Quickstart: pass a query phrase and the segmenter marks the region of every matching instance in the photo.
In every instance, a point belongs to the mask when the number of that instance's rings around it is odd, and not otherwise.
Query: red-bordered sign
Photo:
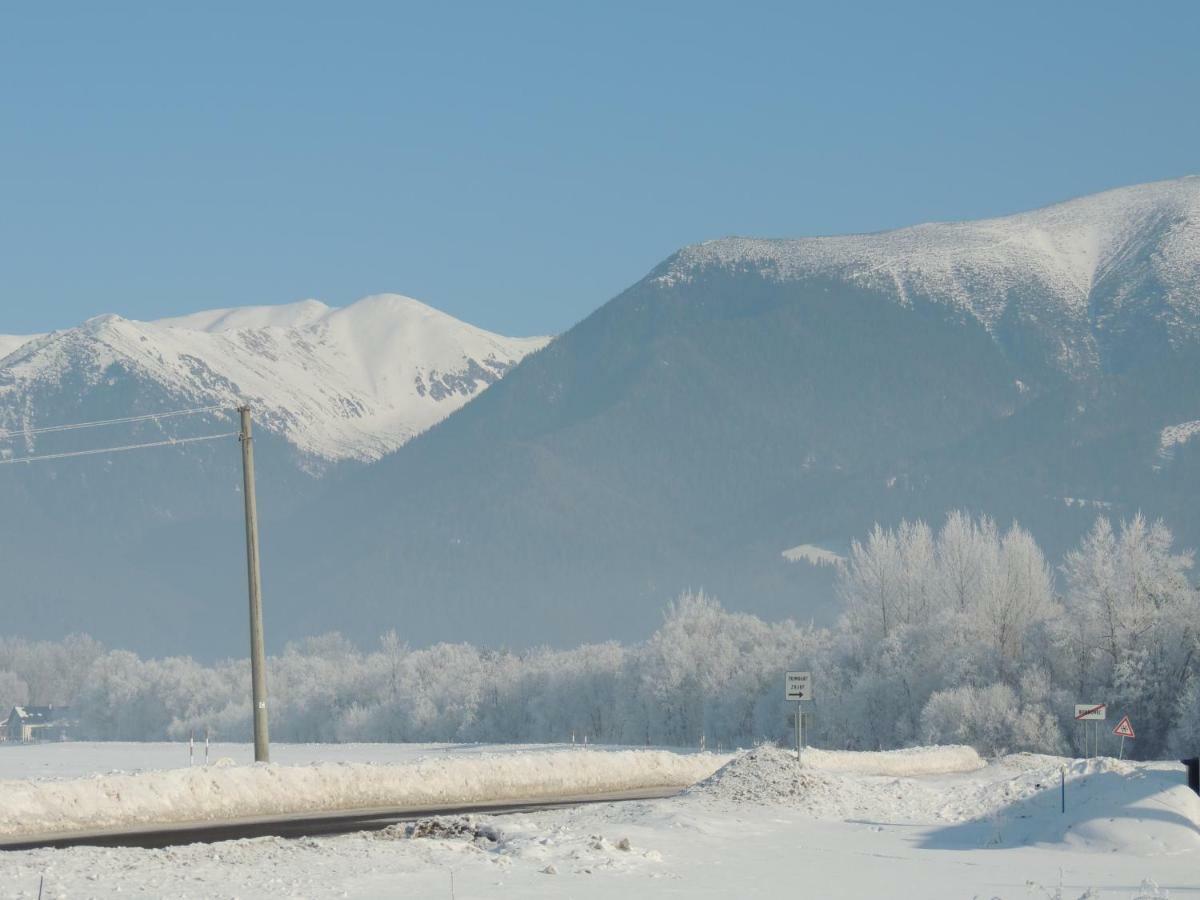
[[[1135,738],[1135,733],[1128,716],[1126,714],[1120,721],[1114,729],[1112,734],[1123,737]]]

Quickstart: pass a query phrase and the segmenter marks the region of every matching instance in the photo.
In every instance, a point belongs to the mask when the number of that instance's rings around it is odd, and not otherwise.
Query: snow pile
[[[406,765],[327,764],[303,767],[267,766],[215,766],[48,782],[18,781],[0,782],[0,837],[13,838],[30,835],[297,813],[404,807],[435,807],[449,804],[573,797],[650,788],[683,787],[712,774],[729,757],[710,754],[683,755],[664,751],[603,751],[577,750],[482,755],[469,758],[430,758]]]
[[[1070,761],[1066,766],[1066,811],[1062,811],[1059,776],[1061,765],[1032,770],[1009,783],[993,785],[991,790],[962,796],[963,814],[975,809],[993,807],[988,817],[988,832],[982,840],[960,827],[969,844],[990,846],[1043,845],[1065,849],[1150,856],[1200,850],[1200,798],[1187,788],[1180,765],[1158,763],[1136,764],[1108,758]],[[953,846],[954,841],[941,834],[930,841],[930,846]]]
[[[961,745],[917,747],[888,751],[836,751],[808,748],[804,750],[803,761],[805,768],[831,772],[886,776],[911,776],[971,772],[984,768],[986,764],[973,747]]]
[[[1200,799],[1187,788],[1180,765],[1169,763],[1130,763],[1109,758],[1074,760],[1026,754],[1005,757],[982,769],[966,767],[972,754],[958,752],[963,748],[927,748],[893,754],[865,754],[857,769],[869,769],[871,757],[896,760],[877,765],[877,770],[903,772],[902,758],[909,757],[908,777],[851,774],[851,754],[834,754],[826,762],[846,769],[823,769],[817,751],[805,751],[805,767],[798,766],[793,752],[765,746],[743,754],[684,794],[713,806],[785,806],[821,820],[867,822],[878,828],[891,824],[936,825],[921,841],[925,848],[964,850],[1036,845],[1059,850],[1129,854],[1140,857],[1200,851]],[[1060,778],[1066,769],[1066,812],[1061,809]]]
[[[985,765],[973,749],[966,747],[933,747],[883,752],[865,752],[805,750],[803,764],[798,764],[794,752],[771,746],[764,746],[742,754],[701,783],[688,790],[686,795],[712,801],[754,805],[781,804],[797,807],[817,817],[839,819],[855,816],[887,817],[909,821],[940,817],[944,802],[940,792],[908,778],[879,776],[923,775],[972,772]]]

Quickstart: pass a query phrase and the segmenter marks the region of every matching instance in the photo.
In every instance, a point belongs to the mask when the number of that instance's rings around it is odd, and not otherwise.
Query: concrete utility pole
[[[240,406],[239,410],[241,425],[239,439],[241,443],[244,481],[244,497],[250,620],[253,719],[256,762],[269,762],[269,748],[265,657],[262,616],[259,550],[250,406]]]

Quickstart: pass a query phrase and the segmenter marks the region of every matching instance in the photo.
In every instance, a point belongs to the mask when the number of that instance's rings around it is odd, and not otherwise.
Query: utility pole
[[[252,691],[255,762],[269,762],[269,748],[265,659],[262,615],[259,549],[250,406],[244,405],[239,408],[241,428],[239,438],[241,443],[243,464],[245,521],[250,622]]]

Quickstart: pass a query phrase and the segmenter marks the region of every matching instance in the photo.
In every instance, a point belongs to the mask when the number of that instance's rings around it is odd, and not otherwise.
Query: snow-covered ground
[[[40,744],[0,744],[0,781],[18,779],[76,778],[82,776],[178,769],[189,765],[189,746],[187,742],[64,742]],[[418,743],[414,744],[358,743],[289,744],[276,742],[271,745],[271,759],[274,764],[291,766],[329,763],[398,764],[438,755],[459,756],[502,751],[508,753],[562,749],[564,745],[544,744],[518,745]],[[253,763],[253,746],[246,743],[213,742],[209,748],[210,762],[227,759],[239,764]],[[203,765],[205,749],[201,739],[192,746],[196,764]]]
[[[34,897],[44,876],[44,896],[307,897],[746,897],[1077,898],[1200,897],[1200,799],[1186,789],[1182,767],[1173,763],[1130,763],[1107,759],[1079,761],[1021,754],[983,764],[960,747],[897,755],[807,753],[803,770],[789,752],[764,748],[746,753],[677,798],[512,815],[452,819],[382,832],[303,840],[262,839],[150,851],[94,848],[10,853],[2,857],[5,895]],[[1066,812],[1060,812],[1059,776],[1067,766]],[[490,752],[461,757],[469,764],[492,758]],[[514,753],[531,760],[546,750]]]
[[[469,803],[559,799],[618,792],[686,786],[709,776],[729,758],[706,753],[684,754],[660,750],[594,750],[581,748],[465,755],[432,754],[398,766],[342,762],[311,765],[238,765],[227,758],[213,765],[126,774],[118,773],[71,779],[0,781],[0,839],[18,839],[35,835],[300,814],[405,807],[426,809]]]

